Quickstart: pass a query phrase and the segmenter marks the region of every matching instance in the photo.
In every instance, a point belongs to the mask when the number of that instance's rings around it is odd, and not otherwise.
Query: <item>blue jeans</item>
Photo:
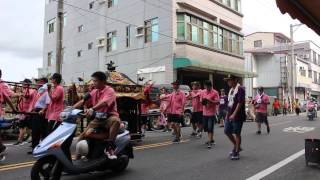
[[[214,124],[216,120],[216,116],[215,115],[213,116],[203,116],[203,127],[205,132],[212,133],[214,132]]]
[[[233,121],[227,120],[225,122],[225,128],[224,130],[225,134],[233,134],[240,135],[242,130],[243,122],[244,121],[238,120]]]

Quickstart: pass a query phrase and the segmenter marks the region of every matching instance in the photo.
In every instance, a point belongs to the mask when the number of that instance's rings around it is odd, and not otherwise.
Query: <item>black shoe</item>
[[[33,151],[28,151],[27,153],[28,155],[32,155],[33,153]]]
[[[16,145],[14,146],[21,144],[23,142],[18,141],[12,145]]]
[[[175,138],[172,142],[172,143],[176,143],[176,144],[181,142],[180,138]]]
[[[210,142],[207,143],[207,148],[210,149],[212,148],[212,143]]]
[[[192,132],[190,136],[193,137],[197,136],[197,133],[196,132]]]
[[[267,133],[270,134],[270,127],[267,127]]]
[[[261,131],[257,131],[256,134],[260,135],[261,133]]]

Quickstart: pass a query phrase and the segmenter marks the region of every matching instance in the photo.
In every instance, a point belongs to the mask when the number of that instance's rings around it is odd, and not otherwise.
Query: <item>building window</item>
[[[257,47],[262,47],[262,40],[257,40],[255,42],[254,40],[254,45],[255,49]]]
[[[94,1],[92,2],[90,2],[89,5],[89,9],[93,9],[94,5]]]
[[[89,42],[91,43],[88,43],[88,50],[91,50],[93,47],[93,42]]]
[[[49,34],[54,32],[55,28],[55,18],[51,20],[50,19],[47,23],[48,31]]]
[[[107,33],[107,52],[115,51],[117,47],[117,42],[116,31],[111,32]]]
[[[155,18],[145,21],[145,41],[146,43],[150,42],[154,42],[158,41],[159,37],[159,29],[158,18]]]
[[[318,72],[314,71],[314,77],[312,78],[314,78],[313,82],[316,83],[317,83],[317,73]]]
[[[82,55],[82,50],[78,50],[80,51],[77,51],[77,57],[81,57]]]
[[[118,4],[118,0],[108,0],[108,8],[110,8],[116,6]]]
[[[48,53],[47,58],[47,64],[49,68],[52,64],[53,58],[53,52],[52,51]]]
[[[83,32],[84,27],[82,26],[84,25],[80,25],[79,27],[78,25],[78,32]]]
[[[312,70],[308,70],[308,77],[311,78],[312,78]]]
[[[177,17],[177,38],[180,40],[185,40],[185,15],[183,14],[178,14]]]
[[[241,12],[241,0],[219,0],[219,2],[228,7],[232,9],[233,10],[238,11],[236,12]]]
[[[312,51],[313,57],[313,61],[316,65],[317,63],[317,58],[316,60],[317,55],[315,51]]]
[[[180,40],[187,40],[196,44],[202,45],[206,47],[210,47],[228,52],[234,54],[243,55],[243,37],[234,32],[229,31],[209,22],[187,14],[182,14],[178,13],[177,16],[177,38]]]
[[[306,70],[302,67],[299,68],[300,74],[300,75],[306,77]]]
[[[130,39],[131,29],[130,25],[126,27],[126,47],[130,47]]]

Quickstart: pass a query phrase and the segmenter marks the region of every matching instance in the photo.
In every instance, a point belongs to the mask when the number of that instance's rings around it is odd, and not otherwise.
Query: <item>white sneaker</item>
[[[0,162],[3,162],[6,158],[4,155],[0,155]]]
[[[105,150],[104,152],[108,157],[108,158],[112,160],[117,159],[117,157],[114,152],[115,151],[110,148],[109,150]]]

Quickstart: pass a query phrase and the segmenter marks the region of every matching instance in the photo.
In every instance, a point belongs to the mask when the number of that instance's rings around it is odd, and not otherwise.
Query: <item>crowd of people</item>
[[[181,126],[184,121],[184,114],[187,101],[191,101],[192,107],[192,115],[191,122],[192,130],[191,137],[202,138],[203,132],[207,132],[207,139],[206,144],[209,149],[215,145],[214,130],[215,124],[224,128],[224,132],[226,136],[230,141],[233,147],[229,157],[233,160],[237,160],[240,158],[241,146],[241,134],[243,123],[248,118],[245,116],[250,116],[257,122],[257,134],[261,134],[261,125],[265,123],[267,133],[270,133],[270,126],[268,120],[268,106],[270,103],[270,98],[264,91],[263,87],[257,88],[257,95],[253,98],[249,97],[249,102],[246,107],[246,99],[245,88],[241,86],[237,77],[230,74],[224,79],[230,90],[226,93],[225,89],[215,90],[212,81],[207,80],[203,82],[191,82],[191,92],[186,93],[181,90],[179,81],[172,82],[172,93],[165,87],[161,87],[158,99],[160,102],[160,109],[159,124],[164,127],[164,131],[173,130],[173,143],[179,143],[182,139],[182,132]],[[2,73],[0,69],[0,118],[4,115],[3,108],[4,103],[8,104],[12,110],[12,114],[18,114],[19,122],[19,136],[17,142],[13,145],[18,145],[25,141],[31,135],[31,148],[28,154],[32,154],[32,151],[39,143],[43,139],[57,128],[61,124],[60,113],[64,110],[65,104],[65,98],[64,89],[61,85],[62,80],[62,76],[57,73],[53,74],[50,79],[42,78],[36,80],[36,86],[31,86],[32,82],[30,79],[26,79],[21,82],[20,90],[12,91],[6,83],[1,80]],[[105,73],[101,72],[96,72],[92,74],[92,85],[88,91],[81,100],[78,96],[72,98],[72,103],[74,108],[83,108],[85,113],[90,121],[87,127],[79,138],[79,144],[90,144],[89,140],[90,138],[107,141],[105,153],[109,158],[116,158],[114,141],[121,125],[119,114],[117,109],[116,92],[112,87],[106,84],[107,77]],[[143,136],[146,130],[150,130],[152,126],[148,117],[148,110],[151,103],[150,93],[153,86],[153,81],[148,81],[144,87],[144,92],[145,98],[141,105],[140,129]],[[272,104],[273,113],[276,117],[282,107],[282,112],[285,116],[291,107],[285,99],[281,104],[277,97]],[[0,140],[0,160],[3,159],[6,148]],[[297,114],[300,112],[300,105],[296,99],[294,106]],[[102,119],[98,119],[95,115],[101,113],[107,114]],[[68,93],[77,92],[75,85]],[[17,106],[14,106],[13,100],[16,102]]]

